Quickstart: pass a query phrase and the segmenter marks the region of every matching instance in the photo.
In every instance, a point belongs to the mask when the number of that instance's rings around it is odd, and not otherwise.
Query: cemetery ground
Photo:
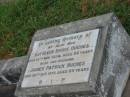
[[[27,53],[30,42],[34,32],[39,29],[43,29],[44,28],[61,24],[69,22],[87,18],[103,14],[110,12],[115,12],[115,13],[119,18],[125,28],[130,35],[130,1],[128,0],[100,0],[97,2],[99,0],[16,0],[8,3],[4,3],[0,4],[0,59],[2,59],[25,55]]]

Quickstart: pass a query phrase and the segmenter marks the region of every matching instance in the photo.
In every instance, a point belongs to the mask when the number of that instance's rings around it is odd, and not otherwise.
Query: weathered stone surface
[[[1,60],[0,63],[0,97],[14,97],[14,93],[16,88],[16,85],[19,80],[20,75],[23,67],[25,64],[26,56],[22,56],[24,57],[19,57],[6,60]]]
[[[129,45],[130,41],[130,37],[129,37],[119,21],[116,16],[112,13],[108,14],[84,20],[82,20],[61,25],[37,31],[33,37],[29,52],[28,53],[28,58],[30,54],[31,54],[34,42],[36,41],[55,37],[79,32],[97,28],[99,28],[102,30],[101,33],[105,33],[107,34],[106,37],[102,37],[104,38],[105,46],[102,46],[98,48],[101,49],[101,47],[104,51],[103,56],[100,56],[103,54],[98,54],[95,56],[102,59],[102,69],[100,69],[100,73],[96,84],[96,92],[95,94],[91,94],[90,92],[86,95],[83,96],[88,97],[121,97],[123,91],[126,84],[126,82],[128,78],[130,70],[130,47]],[[42,89],[43,87],[39,88],[40,89],[35,88],[27,89],[22,89],[20,88],[24,73],[23,72],[16,92],[17,97],[18,96],[23,96],[23,97],[28,95],[36,97],[41,97],[43,92]],[[68,94],[61,95],[69,97],[72,96],[77,96],[81,94],[79,93],[72,93],[72,95]],[[58,95],[62,92],[61,91],[57,91],[57,95],[51,95],[54,96],[60,96]],[[81,87],[82,89],[82,85],[79,87],[75,88],[75,90],[80,90]],[[53,87],[52,91],[56,88],[52,86]],[[65,91],[68,89],[66,86],[66,90],[62,90]],[[69,88],[71,89],[73,89],[73,87]],[[44,87],[44,88],[48,88],[49,87]],[[59,89],[62,89],[62,85],[61,88]],[[25,71],[26,70],[22,71],[25,72]]]
[[[129,79],[124,90],[123,95],[122,97],[129,97],[130,95],[130,76]]]
[[[126,84],[127,80],[129,76],[130,68],[130,49],[129,45],[130,41],[130,37],[128,36],[126,32],[117,18],[118,17],[113,16],[112,19],[112,23],[110,23],[108,36],[105,49],[106,49],[106,53],[105,56],[103,72],[100,77],[101,77],[101,80],[100,80],[102,84],[101,85],[104,96],[108,95],[108,97],[121,97],[123,90]],[[111,87],[108,88],[109,84],[108,86],[107,82],[111,82]],[[109,80],[111,78],[114,80]],[[111,90],[110,92],[108,91]]]
[[[1,66],[0,71],[0,78],[4,80],[5,80],[5,82],[9,84],[16,83],[19,79],[20,73],[21,75],[22,67],[23,67],[25,63],[24,63],[26,59],[25,55],[24,57],[20,57],[14,58],[8,60],[4,60],[0,61],[0,68]]]

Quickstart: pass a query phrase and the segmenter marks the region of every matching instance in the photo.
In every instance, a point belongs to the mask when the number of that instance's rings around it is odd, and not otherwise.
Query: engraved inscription
[[[33,47],[27,66],[22,83],[21,87],[32,87],[45,86],[56,85],[69,84],[76,83],[87,82],[89,81],[89,77],[92,64],[95,50],[97,42],[99,31],[99,29],[93,29],[95,30],[91,30],[77,33],[69,35],[62,36],[45,40],[36,41],[33,46]]]

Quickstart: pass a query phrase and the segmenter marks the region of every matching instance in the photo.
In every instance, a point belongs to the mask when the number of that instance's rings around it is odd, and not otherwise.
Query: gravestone
[[[117,18],[113,13],[109,13],[104,15],[92,18],[69,23],[37,31],[32,39],[32,41],[28,52],[26,64],[21,75],[15,94],[19,97],[30,97],[53,96],[65,96],[70,97],[70,96],[101,97],[121,97],[124,88],[129,75],[130,55],[130,47],[128,44],[130,41],[129,37],[122,26]]]

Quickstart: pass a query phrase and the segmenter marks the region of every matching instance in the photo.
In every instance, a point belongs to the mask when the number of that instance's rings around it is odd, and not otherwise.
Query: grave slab
[[[75,96],[80,96],[84,95],[86,97],[121,97],[129,75],[130,67],[129,69],[130,63],[130,48],[129,44],[130,42],[130,38],[116,16],[112,13],[88,19],[81,20],[61,25],[37,31],[32,39],[32,40],[25,64],[19,83],[18,82],[16,93],[15,91],[16,96],[22,97],[26,97],[57,96],[68,96],[66,97]]]

